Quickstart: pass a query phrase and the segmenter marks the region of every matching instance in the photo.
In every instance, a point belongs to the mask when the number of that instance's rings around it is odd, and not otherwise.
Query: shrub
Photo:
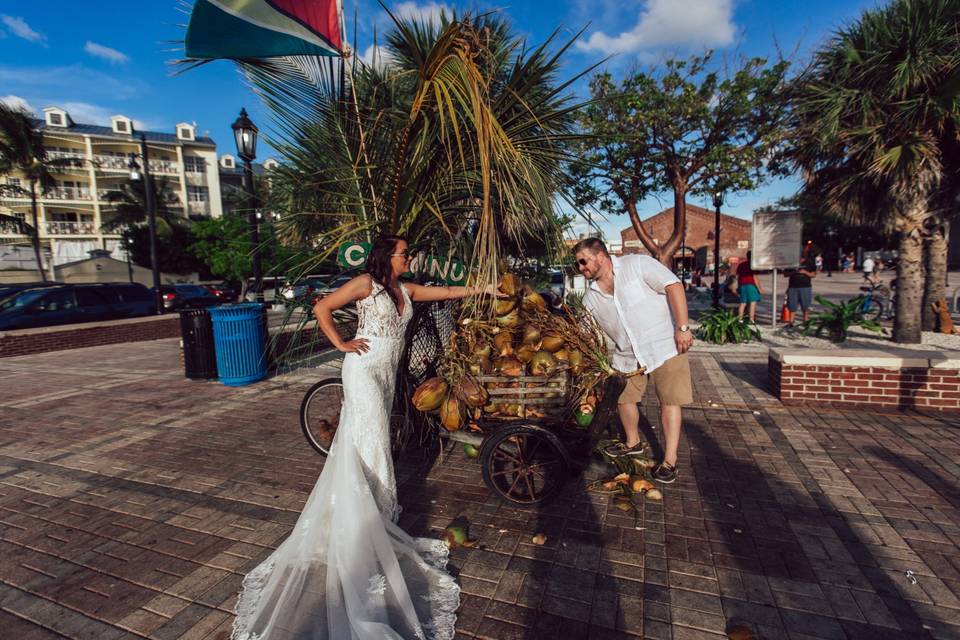
[[[813,314],[804,324],[803,332],[805,336],[812,334],[816,337],[821,337],[826,332],[829,339],[834,342],[841,342],[845,340],[850,326],[857,325],[865,329],[881,333],[884,329],[875,320],[865,317],[864,296],[860,296],[840,303],[834,303],[818,295],[815,299],[817,303],[824,307],[824,311]]]
[[[697,338],[714,344],[743,343],[761,339],[760,332],[756,325],[748,320],[738,318],[737,314],[727,309],[706,311],[700,318],[700,325],[696,333]]]

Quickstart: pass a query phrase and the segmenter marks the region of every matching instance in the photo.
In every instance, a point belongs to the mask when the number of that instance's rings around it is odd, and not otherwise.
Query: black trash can
[[[214,379],[218,378],[216,355],[211,317],[208,309],[182,309],[180,313],[180,323],[183,342],[185,377],[192,379]]]

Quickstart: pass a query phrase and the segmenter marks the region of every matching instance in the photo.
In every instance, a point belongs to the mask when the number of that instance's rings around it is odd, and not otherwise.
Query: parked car
[[[281,288],[280,293],[281,297],[287,301],[303,300],[311,298],[316,291],[321,290],[327,287],[326,281],[318,277],[310,276],[300,280],[295,283],[288,283]]]
[[[161,293],[165,312],[187,308],[206,308],[220,304],[220,300],[206,288],[197,284],[178,283],[171,285],[161,285]]]
[[[155,312],[153,297],[150,291],[142,285],[130,283],[106,283],[102,284],[70,284],[26,289],[0,300],[0,330],[9,330],[119,319],[150,315]]]
[[[47,287],[63,284],[62,282],[54,282],[49,281],[45,282],[19,283],[0,284],[0,299],[4,298],[27,289]]]
[[[236,302],[239,297],[239,289],[226,281],[218,284],[211,284],[203,285],[208,291],[218,298],[221,303],[229,303]]]

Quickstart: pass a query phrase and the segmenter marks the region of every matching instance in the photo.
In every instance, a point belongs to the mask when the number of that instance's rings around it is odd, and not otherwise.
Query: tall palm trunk
[[[937,327],[937,315],[933,310],[932,305],[937,301],[945,298],[949,226],[950,221],[946,220],[934,229],[931,235],[924,242],[924,288],[922,310],[922,330],[927,331],[935,331]]]
[[[926,192],[918,188],[906,199],[896,205],[900,210],[900,216],[896,297],[893,340],[900,343],[918,343],[922,342],[920,306],[924,295],[922,265],[924,240],[921,231],[922,222],[927,213],[929,201]]]
[[[37,201],[36,184],[36,179],[30,179],[31,212],[32,216],[33,233],[31,238],[37,264],[38,271],[41,277],[42,281],[46,282],[47,278],[42,261],[41,254],[39,231],[38,205]]]

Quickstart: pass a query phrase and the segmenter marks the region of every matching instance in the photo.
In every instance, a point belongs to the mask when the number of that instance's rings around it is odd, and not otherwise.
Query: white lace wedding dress
[[[442,540],[410,537],[395,524],[399,513],[390,444],[389,419],[405,328],[412,314],[412,303],[404,288],[402,315],[382,287],[374,282],[372,295],[357,302],[359,321],[356,336],[368,339],[370,350],[362,355],[348,353],[343,362],[344,403],[341,418],[326,464],[291,535],[268,558],[244,579],[232,635],[233,640],[288,640],[453,639],[460,588],[445,571],[448,551]]]

